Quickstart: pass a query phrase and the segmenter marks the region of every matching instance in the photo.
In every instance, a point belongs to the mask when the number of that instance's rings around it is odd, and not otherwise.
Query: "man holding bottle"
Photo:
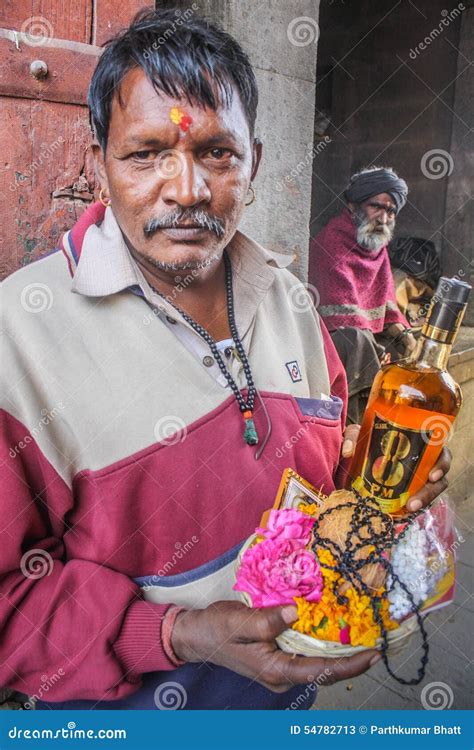
[[[297,619],[295,606],[248,610],[233,591],[235,558],[274,499],[283,469],[290,466],[327,494],[335,488],[345,434],[344,455],[350,455],[354,436],[345,433],[347,395],[344,371],[328,334],[310,301],[304,311],[291,312],[290,293],[306,294],[304,287],[286,268],[292,259],[268,251],[236,230],[245,205],[256,196],[250,184],[258,169],[262,146],[253,138],[258,95],[254,75],[246,55],[228,34],[193,16],[169,34],[174,12],[146,12],[106,48],[93,75],[89,99],[97,140],[94,151],[101,187],[100,198],[63,238],[62,250],[22,269],[5,281],[4,407],[1,413],[4,478],[0,512],[2,539],[0,550],[0,683],[33,695],[45,675],[59,674],[40,709],[165,709],[168,689],[188,709],[287,709],[302,693],[301,684],[337,681],[361,674],[380,656],[373,649],[339,660],[293,657],[277,649],[275,637]],[[426,505],[445,488],[450,455],[445,452],[415,501]],[[54,304],[33,315],[25,297],[31,288],[50,289]],[[279,461],[278,450],[295,433],[300,436]],[[310,708],[315,694],[309,690],[298,708]],[[162,36],[168,41],[155,50],[153,43]],[[50,415],[38,427],[38,413]]]

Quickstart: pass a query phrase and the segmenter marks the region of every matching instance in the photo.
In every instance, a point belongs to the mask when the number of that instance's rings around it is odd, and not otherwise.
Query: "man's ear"
[[[97,178],[101,188],[102,188],[108,192],[108,183],[106,171],[105,166],[105,160],[103,151],[100,145],[96,142],[94,142],[91,147],[94,160],[94,165]]]
[[[257,174],[260,162],[262,155],[263,146],[262,142],[258,139],[254,139],[253,148],[252,162],[252,166],[251,181],[253,181]]]

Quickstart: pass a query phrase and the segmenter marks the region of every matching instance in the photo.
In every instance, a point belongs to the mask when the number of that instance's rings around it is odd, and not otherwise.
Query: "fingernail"
[[[369,665],[371,667],[381,660],[381,655],[379,654],[377,654],[370,660]]]
[[[298,618],[297,612],[297,608],[291,605],[284,607],[281,611],[281,615],[283,619],[286,624],[290,624],[294,622]]]
[[[439,469],[431,473],[429,477],[430,481],[435,482],[441,479],[443,475],[443,470]]]
[[[418,499],[414,499],[408,502],[408,509],[413,512],[417,511],[418,510],[422,507],[422,501]]]
[[[342,451],[342,455],[345,457],[349,457],[352,455],[353,449],[354,444],[352,440],[348,439],[347,439],[343,442]]]

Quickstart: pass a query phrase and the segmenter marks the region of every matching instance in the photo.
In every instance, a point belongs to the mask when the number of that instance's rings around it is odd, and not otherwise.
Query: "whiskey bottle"
[[[409,357],[383,366],[374,379],[349,473],[349,484],[363,496],[376,500],[383,511],[398,518],[406,516],[405,504],[424,485],[444,445],[451,436],[453,423],[462,403],[462,391],[446,369],[452,346],[462,320],[471,288],[469,284],[453,278],[442,277],[433,296],[425,323],[415,349]]]

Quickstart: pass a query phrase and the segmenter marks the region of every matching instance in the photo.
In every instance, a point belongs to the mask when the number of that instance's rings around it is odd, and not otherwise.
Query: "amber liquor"
[[[462,319],[471,287],[464,282],[443,277],[439,282],[416,349],[410,357],[384,366],[376,376],[372,387],[350,471],[350,484],[363,496],[375,499],[384,511],[396,517],[404,517],[406,501],[427,482],[429,474],[451,434],[453,423],[461,407],[462,399],[461,389],[447,371],[447,365],[452,345]]]

